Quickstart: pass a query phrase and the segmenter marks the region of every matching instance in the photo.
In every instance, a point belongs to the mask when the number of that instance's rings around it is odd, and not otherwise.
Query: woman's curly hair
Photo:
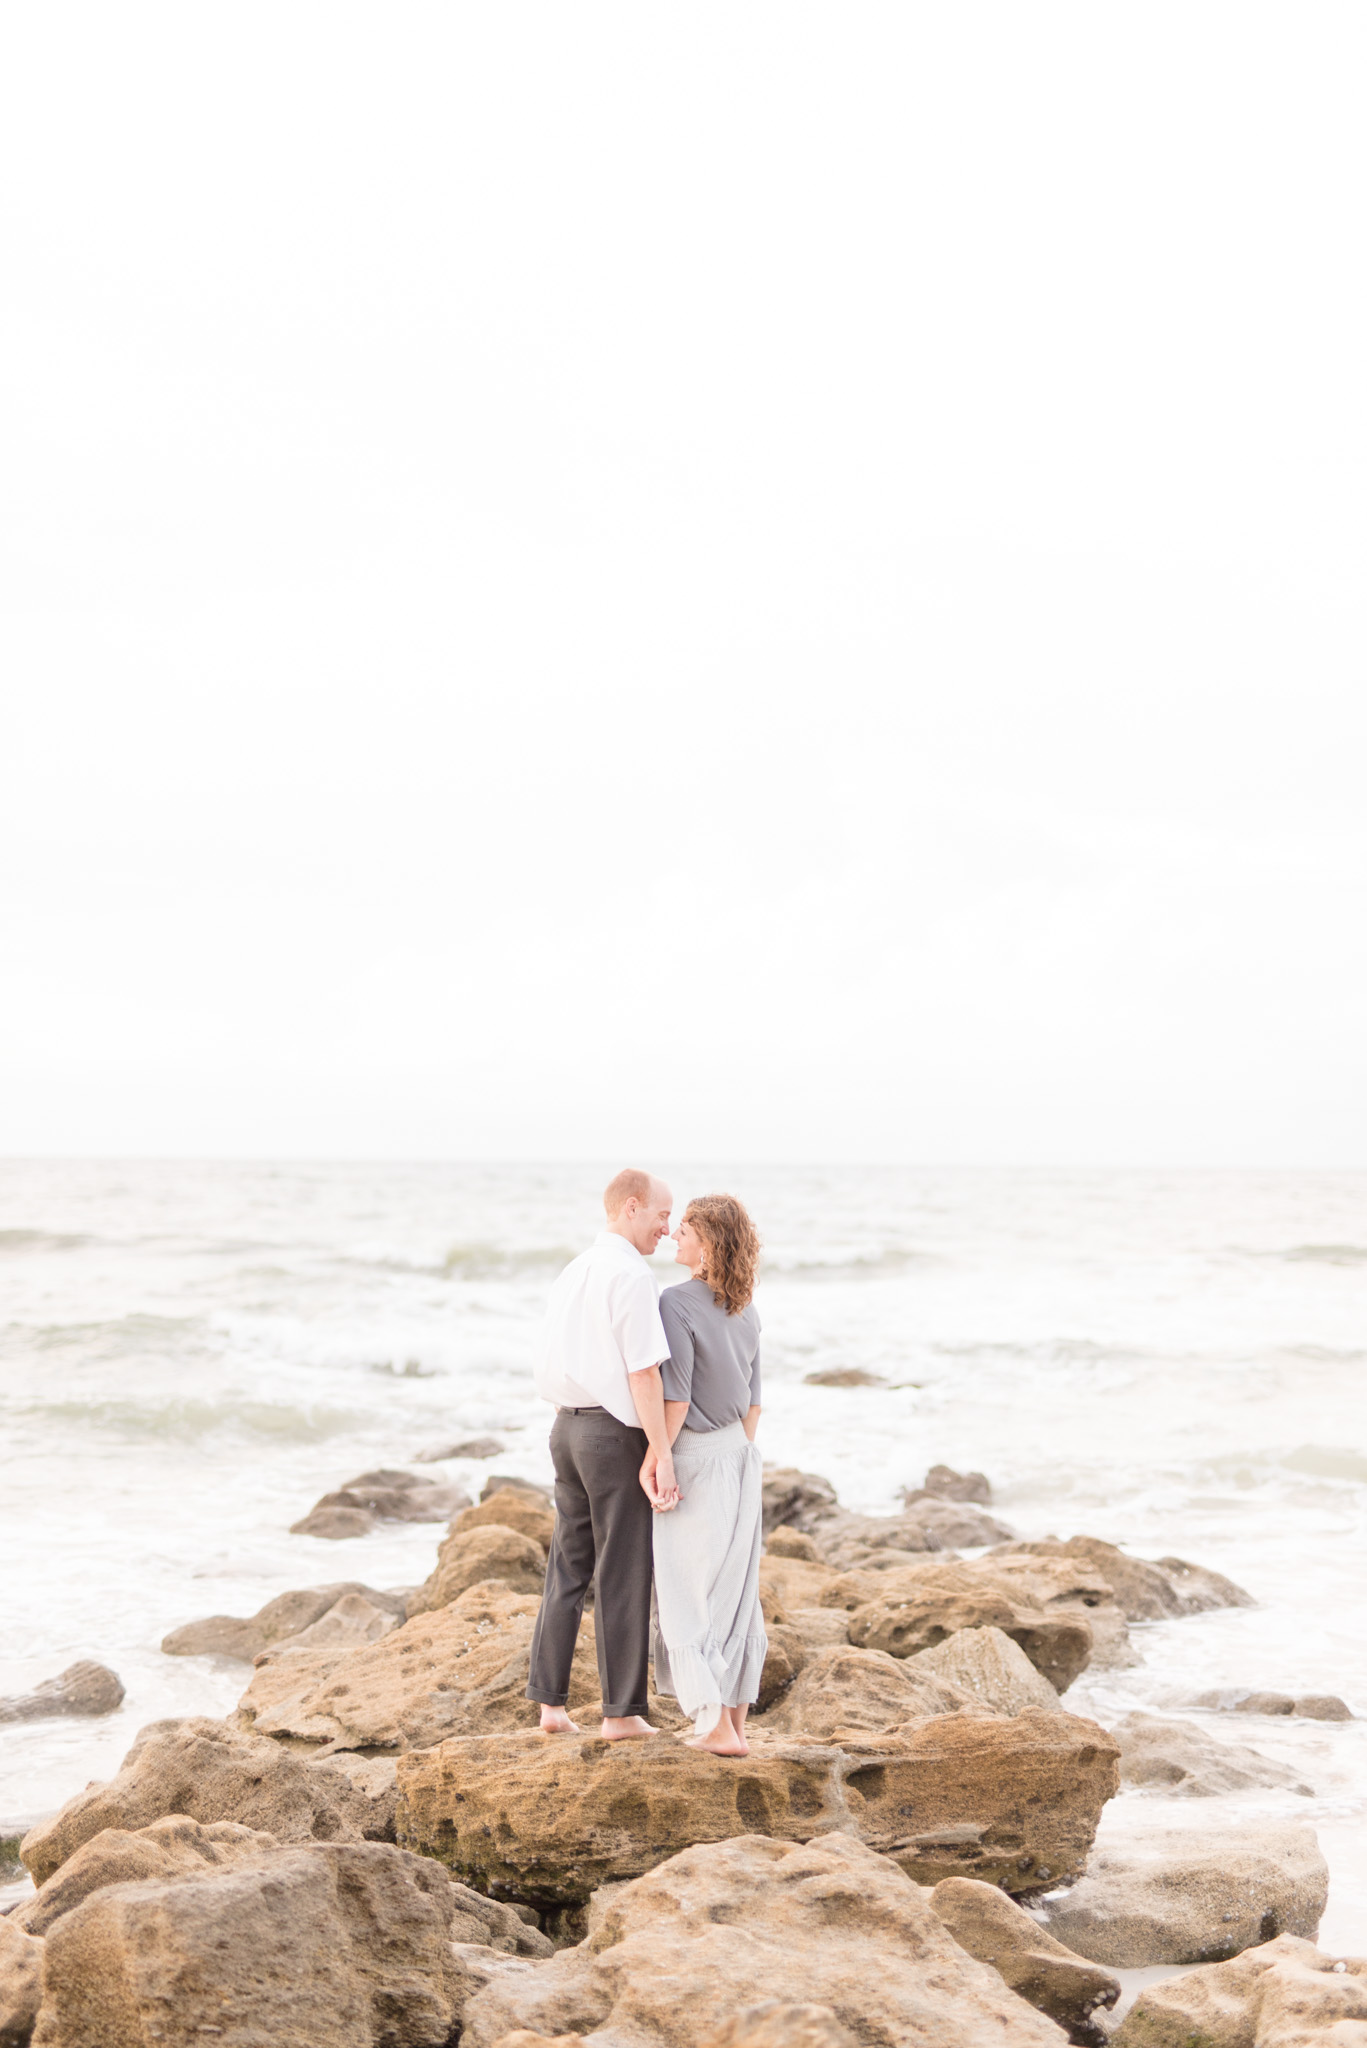
[[[724,1306],[729,1316],[741,1312],[752,1300],[761,1245],[753,1224],[743,1204],[733,1196],[722,1194],[694,1198],[686,1207],[684,1221],[691,1224],[707,1248],[700,1277],[710,1287],[718,1306]]]

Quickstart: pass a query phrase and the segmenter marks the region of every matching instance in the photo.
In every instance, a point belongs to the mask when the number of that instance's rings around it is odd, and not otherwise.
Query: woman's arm
[[[758,1405],[752,1405],[743,1419],[743,1426],[748,1439],[754,1443],[762,1408]]]
[[[669,1443],[673,1445],[683,1425],[691,1404],[689,1400],[676,1400],[666,1399],[664,1405],[665,1425]]]

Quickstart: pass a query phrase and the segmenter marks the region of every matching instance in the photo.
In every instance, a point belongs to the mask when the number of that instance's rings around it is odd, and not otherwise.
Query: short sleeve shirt
[[[670,1350],[661,1319],[656,1282],[642,1254],[615,1232],[605,1231],[559,1275],[552,1288],[536,1351],[535,1380],[540,1395],[560,1407],[601,1406],[629,1427],[639,1426],[628,1376],[664,1362]]]
[[[700,1279],[692,1278],[679,1285],[666,1288],[660,1299],[660,1312],[669,1342],[669,1355],[662,1372],[665,1400],[690,1402],[684,1426],[691,1431],[711,1432],[743,1419],[750,1407],[760,1405],[760,1321],[753,1302],[734,1316],[718,1305],[710,1287]]]

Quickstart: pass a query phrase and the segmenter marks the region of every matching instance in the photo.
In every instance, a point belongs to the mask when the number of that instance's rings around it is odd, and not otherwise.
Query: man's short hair
[[[648,1201],[652,1184],[652,1175],[638,1169],[626,1168],[617,1173],[604,1191],[603,1200],[605,1211],[609,1220],[614,1220],[628,1201],[633,1198],[643,1203]]]

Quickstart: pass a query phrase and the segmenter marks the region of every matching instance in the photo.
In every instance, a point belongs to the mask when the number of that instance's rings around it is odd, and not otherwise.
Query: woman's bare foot
[[[721,1756],[745,1756],[750,1753],[743,1733],[746,1708],[733,1709],[722,1707],[718,1724],[708,1735],[686,1738],[687,1745]]]
[[[540,1731],[553,1734],[578,1733],[582,1731],[563,1708],[542,1705],[540,1717]]]
[[[602,1739],[610,1741],[641,1739],[654,1735],[658,1731],[640,1715],[624,1717],[604,1717],[600,1731]]]

